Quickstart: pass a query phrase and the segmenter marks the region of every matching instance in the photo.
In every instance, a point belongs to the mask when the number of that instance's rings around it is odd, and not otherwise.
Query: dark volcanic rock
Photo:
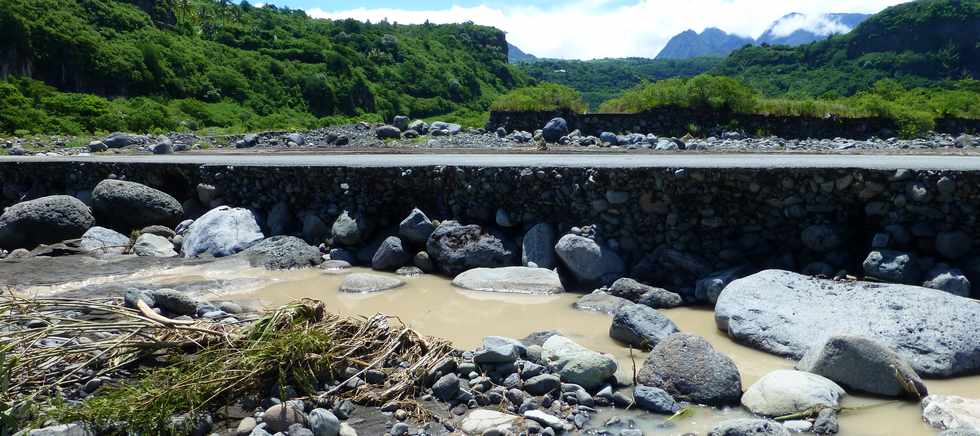
[[[91,227],[95,224],[95,220],[88,206],[71,196],[56,195],[18,203],[6,209],[0,217],[0,248],[11,250],[19,248],[31,249],[40,244],[49,244],[69,239],[79,238]]]
[[[623,305],[615,311],[609,333],[610,337],[637,348],[650,349],[657,345],[663,339],[679,331],[674,323],[656,310],[648,306],[637,304]]]
[[[637,378],[639,384],[661,388],[679,400],[714,406],[735,405],[739,403],[742,394],[740,373],[734,362],[728,357],[716,351],[703,337],[687,333],[676,333],[659,342],[644,362]]]
[[[798,369],[823,376],[848,388],[879,395],[894,397],[909,396],[917,399],[928,395],[926,386],[906,360],[887,347],[872,340],[863,337],[844,335],[830,337],[824,344],[815,347],[808,351],[797,365]],[[906,387],[912,387],[911,392]]]
[[[243,251],[242,255],[247,257],[252,266],[261,266],[267,269],[276,270],[302,268],[316,266],[322,263],[322,256],[318,249],[308,244],[301,239],[291,236],[276,236],[262,240]]]
[[[140,229],[153,225],[162,225],[173,228],[183,219],[183,207],[175,198],[161,191],[138,183],[119,180],[107,179],[99,183],[92,192],[92,201],[93,209],[100,223],[125,233],[134,229]]]
[[[454,276],[471,268],[484,267],[499,267],[516,265],[518,261],[517,249],[511,241],[500,236],[484,232],[479,225],[462,225],[454,221],[446,221],[436,228],[430,236],[426,245],[428,253],[434,261],[436,265],[443,273]]]
[[[738,342],[779,355],[800,358],[812,347],[824,342],[833,335],[846,334],[870,338],[894,350],[908,361],[918,373],[925,376],[944,377],[974,373],[980,370],[980,336],[975,333],[976,326],[980,324],[980,306],[974,301],[943,292],[915,286],[858,282],[839,282],[817,279],[785,271],[767,270],[733,282],[723,291],[714,310],[717,326]]]

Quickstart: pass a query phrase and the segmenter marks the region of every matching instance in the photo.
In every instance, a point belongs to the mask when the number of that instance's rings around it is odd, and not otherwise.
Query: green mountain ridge
[[[261,117],[297,118],[302,125],[316,124],[319,118],[373,116],[387,119],[397,113],[423,117],[459,111],[484,111],[495,95],[527,82],[527,77],[507,63],[507,45],[503,31],[471,24],[439,25],[404,25],[311,19],[299,10],[208,0],[5,0],[0,3],[0,75],[30,76],[62,91],[130,98],[145,106],[163,102],[173,119],[159,128],[186,118],[200,126],[261,128]],[[142,128],[106,119],[118,105],[95,101],[104,122],[85,125],[85,129]],[[221,104],[241,106],[224,120],[189,112],[218,110]],[[21,83],[17,87],[27,98],[37,100],[51,92],[38,85]],[[166,103],[176,99],[188,100],[186,111]]]

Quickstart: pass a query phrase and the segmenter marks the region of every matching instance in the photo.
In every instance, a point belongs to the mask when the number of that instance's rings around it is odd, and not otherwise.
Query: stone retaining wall
[[[802,271],[816,261],[857,274],[875,235],[891,224],[891,247],[917,253],[926,269],[936,259],[968,271],[980,271],[971,253],[958,259],[941,259],[935,248],[938,233],[960,231],[972,241],[980,237],[977,208],[980,203],[980,172],[881,171],[858,169],[736,169],[646,168],[641,169],[420,167],[404,168],[289,167],[242,167],[152,164],[62,163],[0,163],[1,206],[46,195],[68,193],[85,199],[97,182],[110,176],[140,182],[166,191],[185,203],[186,211],[224,204],[251,208],[264,218],[277,203],[286,203],[293,219],[293,233],[303,233],[303,217],[316,216],[326,229],[344,209],[368,215],[378,237],[389,233],[416,206],[435,219],[451,219],[494,226],[509,220],[514,226],[503,230],[518,240],[528,226],[541,222],[552,222],[561,234],[573,227],[595,225],[600,239],[625,257],[629,265],[637,265],[631,274],[667,286],[686,287],[707,273],[745,264]],[[804,228],[827,223],[841,243],[819,252],[813,248],[821,242],[803,243]],[[201,205],[198,184],[214,186],[212,205]],[[316,226],[317,220],[309,219],[306,226]]]
[[[492,112],[487,127],[491,130],[502,126],[509,130],[521,130],[533,132],[541,128],[552,118],[558,116],[565,118],[570,130],[579,129],[583,134],[598,136],[603,130],[619,134],[627,132],[679,137],[689,133],[697,135],[719,135],[723,132],[737,130],[749,135],[762,136],[776,136],[787,139],[832,138],[866,139],[873,136],[884,138],[896,136],[899,129],[893,120],[881,118],[820,118],[737,114],[726,112],[698,111],[684,108],[667,107],[638,114],[576,114],[568,111],[550,112]],[[937,119],[935,130],[940,133],[947,133],[955,135],[980,131],[980,120],[949,118]]]

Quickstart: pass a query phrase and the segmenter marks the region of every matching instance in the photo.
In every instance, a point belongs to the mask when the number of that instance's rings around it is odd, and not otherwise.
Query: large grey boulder
[[[173,228],[183,219],[183,206],[175,198],[164,192],[139,183],[120,180],[107,179],[100,182],[92,192],[92,208],[100,223],[114,229],[124,232],[153,225],[162,225]]]
[[[208,255],[216,257],[221,257],[233,255],[242,251],[264,238],[259,226],[251,210],[240,208],[231,208],[227,206],[221,206],[211,210],[193,222],[186,233],[182,245],[183,255],[188,258]]]
[[[740,418],[738,419],[726,420],[714,426],[707,436],[790,436],[791,433],[784,427],[777,422],[763,419],[747,418]]]
[[[404,247],[401,240],[396,236],[390,236],[382,241],[372,257],[371,264],[372,269],[383,271],[393,271],[408,264],[412,259],[412,254],[407,251]]]
[[[565,119],[558,117],[552,119],[546,124],[542,130],[543,139],[547,142],[552,143],[557,143],[561,137],[566,136],[569,132],[566,120]]]
[[[871,252],[863,263],[863,268],[866,275],[879,279],[891,282],[900,283],[913,284],[918,282],[920,276],[920,272],[914,257],[908,253],[891,250],[877,250]]]
[[[557,265],[557,261],[555,253],[556,233],[553,226],[548,223],[540,223],[531,227],[525,235],[522,242],[522,265],[527,266],[535,266],[539,268],[554,269]]]
[[[670,308],[679,306],[682,302],[681,296],[675,293],[659,288],[643,284],[629,278],[620,278],[613,283],[609,288],[609,293],[652,308]]]
[[[431,221],[421,210],[414,208],[411,212],[399,225],[399,235],[407,241],[414,244],[424,244],[435,229],[435,225]]]
[[[908,361],[921,376],[946,377],[977,372],[980,368],[980,336],[975,333],[976,326],[980,324],[980,305],[971,300],[935,290],[915,286],[861,282],[841,282],[818,279],[780,270],[768,270],[731,282],[721,294],[715,307],[716,326],[738,342],[767,352],[799,359],[811,348],[837,334],[847,334],[868,337],[894,350]]]
[[[0,248],[10,250],[21,248],[32,249],[41,244],[49,244],[69,239],[79,238],[96,223],[90,209],[81,201],[71,196],[55,195],[18,203],[5,209],[0,217]]]
[[[174,250],[174,246],[172,242],[166,238],[154,234],[146,233],[142,233],[136,240],[133,246],[133,253],[139,256],[150,257],[162,257],[164,258],[175,257],[179,254]]]
[[[313,267],[321,264],[323,260],[319,249],[308,244],[301,239],[293,236],[273,236],[256,243],[243,251],[241,255],[247,258],[251,266],[262,267],[271,270],[280,270]]]
[[[639,384],[661,388],[679,400],[714,406],[725,406],[738,404],[742,395],[740,374],[734,362],[727,356],[718,352],[702,337],[687,333],[676,333],[660,341],[645,360],[637,378]]]
[[[642,349],[650,349],[657,345],[660,341],[679,331],[675,324],[668,318],[649,306],[637,304],[623,306],[616,310],[608,333],[612,338],[634,347]]]
[[[829,338],[826,342],[810,349],[797,364],[797,369],[820,375],[848,388],[873,394],[892,397],[909,396],[918,399],[928,394],[925,384],[906,360],[884,345],[867,338],[849,335],[837,335]]]
[[[980,400],[950,395],[929,395],[921,401],[923,421],[935,428],[942,430],[965,430],[980,431]]]
[[[819,375],[807,372],[790,370],[776,370],[765,375],[747,389],[741,399],[742,404],[755,414],[773,417],[777,417],[820,408],[836,408],[839,404],[840,398],[845,395],[845,391],[832,381]]]
[[[486,232],[478,225],[462,225],[454,221],[445,221],[438,226],[429,237],[426,244],[426,250],[439,269],[445,274],[454,276],[469,269],[483,267],[492,268],[516,265],[518,261],[517,249],[513,242],[503,236]]]
[[[384,125],[376,128],[376,134],[379,139],[397,139],[401,137],[401,130],[394,126],[388,125]]]
[[[595,240],[572,234],[567,234],[561,238],[555,246],[556,253],[563,263],[578,281],[588,283],[596,283],[606,278],[615,279],[625,271],[624,261],[612,250],[599,245]]]
[[[93,254],[100,255],[116,255],[123,254],[128,248],[131,242],[129,237],[113,230],[97,226],[93,226],[86,231],[82,236],[80,243],[81,248]]]
[[[332,234],[335,242],[345,245],[351,246],[356,245],[367,239],[369,231],[369,227],[366,218],[360,215],[349,212],[345,210],[335,220],[331,228]]]
[[[616,361],[611,357],[586,348],[565,337],[558,335],[552,335],[542,344],[542,360],[558,369],[558,374],[562,381],[566,383],[576,384],[590,391],[597,389],[603,385],[609,378],[615,374],[617,367]]]
[[[397,288],[402,286],[406,283],[399,278],[366,273],[354,273],[346,276],[339,287],[340,292],[355,293],[367,293],[378,292]]]
[[[138,136],[119,132],[115,132],[100,141],[109,148],[121,148],[136,144],[140,142],[141,138]]]
[[[469,290],[506,293],[533,294],[555,294],[565,292],[557,272],[541,268],[515,267],[487,268],[475,268],[464,272],[455,277],[452,282],[454,286]]]

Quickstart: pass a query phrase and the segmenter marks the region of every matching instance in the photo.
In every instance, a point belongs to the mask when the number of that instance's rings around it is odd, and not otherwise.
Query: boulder
[[[429,131],[430,127],[428,123],[423,120],[415,120],[408,125],[408,129],[413,130],[417,132],[422,135],[426,135]]]
[[[19,248],[33,249],[40,244],[49,244],[82,237],[95,223],[91,210],[81,201],[71,196],[55,195],[22,202],[6,208],[0,216],[0,249],[13,250]]]
[[[657,345],[660,341],[679,331],[675,324],[668,318],[649,306],[637,304],[623,306],[616,310],[609,331],[610,337],[633,347],[644,349],[650,349]]]
[[[140,229],[152,225],[162,225],[173,228],[183,219],[183,207],[175,198],[166,193],[139,183],[111,179],[107,179],[97,184],[92,193],[92,208],[100,223],[125,233],[134,229]]]
[[[741,399],[742,404],[755,414],[773,417],[782,416],[824,407],[835,408],[839,405],[840,398],[845,395],[845,391],[832,381],[819,375],[807,372],[790,370],[776,370],[765,375],[747,389]]]
[[[918,267],[913,256],[908,253],[891,250],[877,250],[871,252],[863,263],[863,268],[866,275],[879,279],[891,282],[899,283],[912,284],[918,282],[920,274]]]
[[[467,416],[462,419],[460,426],[460,430],[466,435],[508,434],[511,430],[515,429],[518,422],[521,418],[517,416],[493,410],[483,409],[476,409],[469,412]]]
[[[435,225],[430,220],[421,210],[414,208],[411,212],[399,225],[399,235],[407,241],[413,244],[424,244],[435,229]]]
[[[407,116],[399,115],[395,115],[392,120],[392,125],[397,128],[403,131],[409,129],[409,124],[410,120]]]
[[[396,236],[391,236],[382,241],[372,258],[371,263],[372,269],[384,271],[393,271],[411,262],[413,256],[404,248],[401,240]]]
[[[616,372],[617,366],[616,362],[613,358],[586,348],[562,336],[552,335],[542,344],[542,361],[550,364],[558,370],[558,374],[562,381],[566,383],[576,384],[590,391],[600,388]]]
[[[938,264],[925,274],[922,286],[933,289],[939,290],[963,297],[969,297],[971,292],[971,283],[961,270],[955,268],[951,268],[947,265],[943,264]]]
[[[554,269],[557,265],[557,261],[555,253],[556,233],[553,226],[548,223],[540,223],[531,227],[525,235],[522,242],[522,265],[527,266],[532,262],[537,268]]]
[[[445,221],[438,226],[429,237],[426,243],[426,250],[438,268],[445,274],[454,276],[467,270],[480,267],[491,268],[515,265],[518,261],[517,249],[511,241],[499,235],[485,232],[477,225],[462,225],[454,221]]]
[[[242,252],[242,256],[246,257],[251,265],[257,267],[263,267],[270,270],[279,270],[312,267],[320,265],[323,261],[320,251],[299,238],[292,236],[273,236],[256,243]]]
[[[554,392],[560,392],[561,388],[561,382],[558,376],[550,374],[541,374],[530,378],[526,381],[523,387],[525,391],[535,396],[539,396]]]
[[[335,242],[345,245],[352,246],[360,243],[368,238],[369,228],[366,219],[362,216],[351,213],[345,210],[337,218],[331,227],[331,231]]]
[[[140,234],[151,234],[169,239],[173,239],[176,235],[176,232],[167,227],[158,225],[152,225],[144,228],[140,230]]]
[[[192,316],[197,314],[198,302],[186,293],[171,289],[159,289],[148,292],[148,296],[154,301],[154,306],[166,311],[171,314],[182,316]]]
[[[567,123],[563,118],[557,117],[552,119],[546,124],[542,130],[543,139],[547,142],[552,143],[556,143],[564,136],[568,135],[568,128]]]
[[[565,292],[557,273],[551,270],[541,268],[515,267],[487,268],[476,268],[468,270],[456,276],[452,282],[454,286],[469,290],[506,293],[533,294],[555,294]]]
[[[980,431],[980,400],[949,395],[931,395],[924,398],[921,402],[923,421],[935,428],[942,430],[953,430],[958,429]]]
[[[449,373],[439,378],[432,386],[433,395],[441,401],[448,402],[456,398],[460,393],[460,381],[457,375],[453,373]]]
[[[206,255],[217,257],[229,256],[240,252],[264,238],[259,226],[251,210],[240,208],[231,208],[227,206],[221,206],[211,210],[193,222],[187,230],[182,246],[183,255],[188,258]]]
[[[312,431],[314,436],[338,436],[340,433],[341,424],[339,420],[331,411],[321,408],[316,408],[310,412],[308,416],[309,426]]]
[[[634,401],[638,408],[655,413],[662,414],[673,414],[679,411],[680,407],[676,401],[664,390],[654,387],[640,385],[635,387],[633,395]]]
[[[581,297],[573,304],[574,308],[579,310],[600,312],[612,315],[621,307],[634,304],[634,303],[623,298],[614,296],[600,290],[596,291]]]
[[[142,233],[136,240],[133,246],[133,253],[139,256],[154,257],[175,257],[179,254],[174,250],[174,246],[172,242],[166,238],[154,234],[146,233]]]
[[[300,424],[305,427],[307,422],[306,417],[301,409],[289,402],[275,405],[268,408],[263,415],[263,422],[268,430],[273,433],[283,432],[286,433],[293,424]]]
[[[95,226],[88,229],[82,236],[80,243],[81,248],[94,254],[99,255],[116,255],[123,254],[129,246],[131,241],[129,237],[113,230],[97,226]]]
[[[774,421],[752,418],[740,418],[738,419],[726,420],[714,426],[707,436],[790,436],[790,432],[780,424]]]
[[[607,277],[621,275],[626,269],[623,261],[614,251],[599,245],[595,240],[572,234],[567,234],[561,238],[555,246],[555,251],[562,262],[578,281],[588,283],[597,283]]]
[[[980,371],[980,335],[975,335],[975,326],[980,325],[980,306],[971,300],[935,290],[914,286],[860,282],[841,282],[818,279],[780,270],[766,270],[731,283],[722,293],[715,307],[716,326],[738,342],[767,352],[799,359],[811,348],[838,334],[848,334],[870,338],[895,351],[909,362],[916,372],[926,377],[948,377]]]
[[[339,289],[341,292],[354,293],[367,293],[385,291],[403,286],[405,282],[397,278],[366,273],[354,273],[346,276],[342,282]]]
[[[679,400],[712,406],[726,406],[738,404],[742,393],[741,386],[741,376],[734,362],[728,357],[718,352],[702,337],[687,333],[676,333],[660,341],[645,360],[637,376],[637,382],[642,385],[661,388]]]
[[[884,345],[867,338],[848,335],[837,335],[831,337],[825,342],[810,349],[797,364],[797,369],[820,375],[848,388],[877,395],[892,397],[908,396],[918,399],[928,394],[926,386],[906,360]]]
[[[679,306],[682,302],[681,296],[677,294],[664,289],[646,285],[629,278],[620,278],[613,283],[609,289],[609,294],[624,298],[628,300],[654,308],[669,308]]]
[[[376,134],[379,139],[397,139],[401,137],[401,130],[394,126],[388,125],[384,125],[376,128]]]
[[[115,132],[100,141],[109,148],[121,148],[136,144],[140,142],[140,138],[137,136],[119,132]]]
[[[600,133],[599,138],[602,142],[607,143],[610,145],[618,145],[619,141],[617,135],[612,132],[604,131]]]

